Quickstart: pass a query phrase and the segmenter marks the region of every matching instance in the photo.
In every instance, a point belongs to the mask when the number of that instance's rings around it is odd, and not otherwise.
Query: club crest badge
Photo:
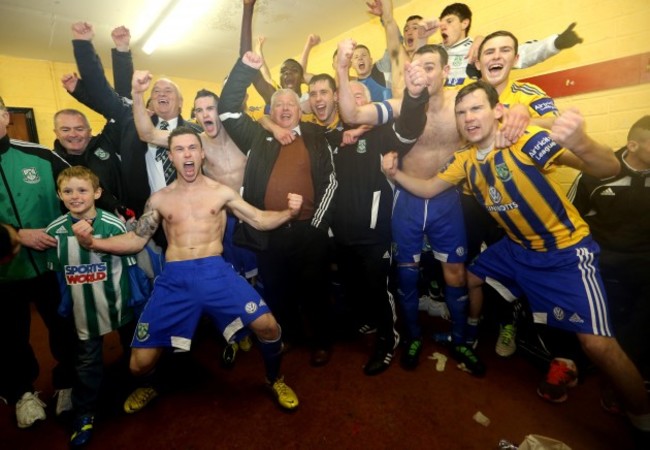
[[[367,149],[367,144],[365,139],[362,139],[358,141],[356,152],[361,154],[366,153]]]
[[[496,169],[497,176],[502,182],[506,182],[512,179],[512,173],[509,169],[505,163],[500,164],[496,165],[495,169]]]
[[[144,342],[149,339],[150,336],[149,331],[149,324],[147,323],[139,323],[137,324],[136,335],[135,334],[136,338],[139,342]]]
[[[29,167],[31,168],[26,168],[22,169],[24,183],[25,182],[29,184],[36,184],[40,182],[40,176],[38,173],[37,169],[34,167]]]
[[[110,158],[110,154],[102,149],[103,148],[97,148],[94,153],[99,159],[104,161],[109,159]]]

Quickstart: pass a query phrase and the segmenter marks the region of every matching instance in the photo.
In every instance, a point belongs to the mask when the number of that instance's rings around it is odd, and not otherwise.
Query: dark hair
[[[486,94],[490,104],[491,108],[495,108],[499,101],[499,96],[495,88],[491,85],[483,80],[480,80],[465,86],[458,92],[455,101],[455,105],[458,105],[463,98],[473,92],[479,90],[483,90]]]
[[[333,92],[336,92],[337,88],[335,79],[330,75],[326,73],[320,73],[322,74],[313,75],[309,82],[309,86],[313,86],[316,82],[321,81],[327,81],[329,84]]]
[[[215,93],[211,91],[204,89],[200,89],[196,94],[194,101],[194,103],[197,99],[207,97],[211,97],[214,99],[215,105],[218,104],[219,98],[219,96]],[[195,108],[192,108],[190,118],[194,119],[195,117]]]
[[[440,45],[434,44],[428,44],[419,48],[415,51],[414,55],[419,55],[427,53],[438,53],[440,57],[441,65],[444,66],[448,64],[448,54],[446,50]]]
[[[301,64],[296,60],[292,58],[289,58],[284,61],[281,66],[281,67],[288,64],[287,63],[294,65],[295,65],[299,68],[301,73],[304,73],[304,70]]]
[[[478,54],[480,59],[485,43],[494,38],[503,36],[511,38],[514,42],[514,50],[516,55],[518,52],[518,41],[516,37],[512,33],[508,31],[501,30],[489,34],[485,37],[483,41],[480,45]]]
[[[196,136],[202,149],[202,142],[199,133],[194,129],[188,126],[179,126],[171,131],[168,138],[168,148],[171,149],[171,143],[173,138],[177,136],[190,134]]]
[[[635,140],[639,139],[640,130],[650,131],[650,115],[644,116],[633,124],[628,133],[628,138],[627,136],[628,141],[631,140]]]
[[[198,90],[194,99],[195,101],[199,98],[206,97],[213,97],[215,101],[217,104],[219,100],[219,96],[215,93],[209,90],[205,89],[200,89],[199,92]]]
[[[468,35],[470,30],[472,17],[472,13],[470,9],[466,4],[460,3],[454,3],[445,7],[440,15],[440,19],[448,15],[456,15],[461,22],[466,19],[469,19],[469,23],[466,32]]]

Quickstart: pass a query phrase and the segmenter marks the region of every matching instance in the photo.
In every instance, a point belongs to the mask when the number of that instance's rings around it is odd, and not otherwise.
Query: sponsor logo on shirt
[[[107,264],[102,262],[102,263],[75,265],[66,265],[64,268],[64,274],[68,285],[89,284],[103,281],[107,279]]]
[[[554,113],[554,115],[558,115],[558,111],[553,100],[549,98],[542,98],[531,103],[530,107],[531,106],[541,117],[550,112]]]
[[[256,303],[254,302],[248,302],[245,306],[245,310],[248,314],[252,314],[256,312],[258,307]]]
[[[616,195],[614,191],[609,187],[608,188],[604,190],[599,194],[602,196],[614,196]]]
[[[547,132],[541,132],[534,135],[524,146],[522,150],[535,162],[544,165],[555,153],[562,148],[554,141],[550,137]]]
[[[496,187],[490,186],[488,190],[489,196],[493,204],[491,205],[485,205],[486,209],[490,212],[505,212],[511,210],[517,209],[519,205],[515,202],[511,202],[506,204],[500,204],[503,198],[501,194]]]
[[[466,78],[464,77],[453,77],[447,79],[445,85],[448,86],[458,86],[464,84]]]

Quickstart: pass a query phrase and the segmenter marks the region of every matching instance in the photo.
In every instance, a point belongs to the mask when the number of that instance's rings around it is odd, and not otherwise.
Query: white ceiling
[[[73,62],[70,25],[78,21],[90,22],[95,28],[95,45],[106,66],[110,66],[111,30],[123,24],[131,30],[132,39],[131,46],[134,56],[136,68],[148,69],[157,74],[205,80],[223,80],[238,57],[242,9],[242,0],[213,0],[207,12],[195,22],[187,37],[180,42],[157,50],[151,55],[144,54],[140,49],[143,44],[143,37],[148,33],[147,24],[159,17],[158,9],[170,0],[0,0],[0,54],[21,57],[66,62]],[[288,57],[300,54],[307,36],[311,33],[319,34],[326,41],[370,19],[364,0],[257,0],[253,23],[253,36],[263,35],[267,37],[264,50],[269,67],[274,67]],[[395,7],[406,4],[410,0],[392,0]]]

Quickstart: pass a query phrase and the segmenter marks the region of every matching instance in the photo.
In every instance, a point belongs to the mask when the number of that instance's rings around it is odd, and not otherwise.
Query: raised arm
[[[93,229],[91,224],[85,220],[81,220],[73,225],[72,229],[81,246],[86,248],[102,252],[124,255],[133,254],[141,251],[154,234],[161,222],[161,218],[160,214],[152,205],[151,197],[146,203],[143,215],[139,219],[136,224],[135,230],[125,234],[113,236],[108,238],[98,239],[93,236]]]
[[[287,197],[288,205],[288,209],[281,211],[264,211],[256,208],[245,201],[233,190],[224,186],[227,189],[229,198],[226,204],[238,218],[250,225],[257,230],[271,230],[298,216],[302,205],[302,196],[297,194],[289,193]]]
[[[392,99],[379,103],[368,104],[359,106],[356,103],[350,88],[349,79],[349,71],[352,53],[357,43],[351,39],[345,39],[339,43],[336,62],[337,75],[339,84],[338,95],[338,100],[339,112],[344,122],[351,125],[356,124],[375,125],[385,123],[392,117],[395,111],[399,111],[401,104],[401,100]]]
[[[382,170],[388,178],[392,180],[408,191],[417,196],[423,198],[431,198],[454,186],[436,176],[428,179],[419,179],[406,174],[398,169],[398,156],[396,152],[391,152],[383,156],[382,163]]]
[[[242,104],[245,98],[247,89],[250,85],[253,79],[259,75],[259,68],[262,63],[261,57],[251,52],[247,52],[243,57],[236,62],[224,86],[218,105],[219,117],[228,134],[240,149],[245,153],[250,149],[253,141],[254,135],[258,133],[260,125],[242,111]]]
[[[559,53],[561,50],[570,48],[584,41],[574,30],[576,21],[567,27],[562,33],[552,35],[538,41],[532,41],[523,43],[519,48],[519,58],[514,67],[517,68],[526,68],[542,62],[551,57]]]
[[[85,22],[78,22],[72,25],[73,47],[79,73],[84,84],[93,109],[108,119],[114,119],[119,122],[128,118],[131,114],[131,108],[113,89],[107,81],[100,59],[96,53],[91,41],[94,36],[93,26]]]
[[[265,81],[271,85],[275,85],[276,84],[273,79],[269,69],[263,56],[263,46],[266,40],[265,36],[259,36],[256,41],[256,45],[254,51],[256,53],[263,57],[263,63],[260,68],[260,72]]]
[[[391,61],[391,84],[394,97],[398,98],[402,95],[404,87],[403,71],[405,62],[409,59],[401,42],[399,28],[393,16],[393,5],[392,0],[373,0],[372,2],[368,2],[367,5],[371,14],[380,16],[385,30],[387,49],[389,53]]]
[[[157,129],[152,122],[150,117],[146,109],[144,97],[146,92],[149,88],[153,77],[149,71],[139,70],[133,74],[132,84],[133,112],[134,122],[140,139],[145,142],[158,146],[167,148],[168,144],[169,131]]]
[[[132,55],[130,49],[130,38],[131,40],[130,30],[124,26],[119,26],[112,30],[111,37],[116,46],[111,50],[114,85],[115,90],[121,97],[131,98],[131,81],[134,71]]]
[[[584,119],[576,108],[570,108],[556,119],[551,130],[550,136],[557,143],[570,151],[563,153],[557,157],[556,162],[571,167],[598,178],[604,178],[617,175],[620,170],[620,164],[611,148],[597,142],[587,135],[585,128]]]
[[[309,83],[313,74],[309,73],[307,69],[308,65],[309,55],[311,51],[316,45],[320,44],[321,40],[320,36],[314,34],[310,34],[307,38],[301,57],[299,61],[303,69],[304,79],[305,83]]]
[[[243,0],[243,6],[242,21],[240,39],[240,57],[242,57],[248,52],[252,51],[252,19],[256,0]],[[261,73],[258,73],[253,81],[254,87],[267,104],[269,104],[271,97],[275,91],[275,87],[264,78]]]

